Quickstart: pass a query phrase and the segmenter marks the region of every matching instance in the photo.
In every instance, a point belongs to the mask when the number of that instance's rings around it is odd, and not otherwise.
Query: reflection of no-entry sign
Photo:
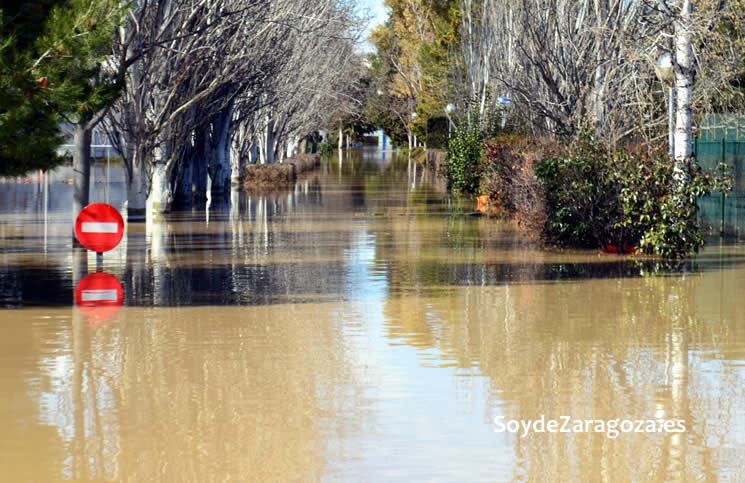
[[[123,292],[121,284],[114,276],[104,272],[96,272],[88,275],[79,282],[75,290],[75,302],[82,314],[86,316],[89,322],[96,323],[92,325],[98,325],[114,316],[118,313],[123,302]]]
[[[123,219],[117,210],[113,207],[107,204],[101,203],[95,203],[87,206],[82,210],[77,217],[74,230],[76,237],[81,244],[89,250],[101,253],[108,251],[116,247],[121,240],[123,235],[124,225]]]
[[[102,307],[121,306],[123,301],[123,292],[122,287],[118,280],[112,275],[104,272],[96,272],[88,275],[81,280],[78,284],[75,291],[75,299],[76,305],[83,307]]]

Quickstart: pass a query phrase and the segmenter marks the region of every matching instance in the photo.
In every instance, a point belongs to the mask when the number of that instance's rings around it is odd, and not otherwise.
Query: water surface
[[[63,170],[53,174],[45,207],[43,186],[32,180],[4,180],[0,192],[0,412],[0,466],[7,481],[99,480],[248,481],[338,480],[355,481],[677,481],[700,480],[745,481],[745,246],[713,240],[694,262],[674,267],[587,252],[543,250],[509,225],[469,215],[474,205],[448,196],[432,174],[376,151],[330,160],[291,189],[265,194],[233,192],[230,199],[162,216],[147,224],[129,224],[122,244],[104,257],[103,270],[119,279],[124,291],[123,307],[104,310],[74,307],[74,291],[80,279],[97,268],[94,256],[71,247],[71,190]],[[495,421],[557,419],[684,420],[686,432],[626,432],[611,438],[606,432],[499,432]],[[92,199],[123,207],[123,184],[116,171],[97,167]]]

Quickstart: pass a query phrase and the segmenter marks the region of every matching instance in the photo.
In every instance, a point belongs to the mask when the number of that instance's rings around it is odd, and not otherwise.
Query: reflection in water
[[[38,186],[7,181],[0,206],[0,305],[0,383],[4,434],[0,441],[0,464],[8,481],[76,479],[151,480],[447,480],[630,481],[745,480],[745,309],[738,290],[745,282],[745,250],[739,245],[711,245],[694,262],[651,277],[642,273],[659,271],[653,262],[537,249],[510,226],[470,215],[471,202],[450,198],[428,170],[377,152],[334,158],[287,190],[265,193],[232,192],[229,199],[128,226],[123,243],[105,256],[103,269],[122,282],[125,306],[104,324],[92,324],[89,315],[73,306],[73,288],[96,266],[94,256],[72,247],[65,179],[50,183],[46,224]],[[624,433],[613,439],[602,433],[495,433],[494,417],[510,419],[684,419],[686,433]],[[121,207],[122,184],[95,185]]]

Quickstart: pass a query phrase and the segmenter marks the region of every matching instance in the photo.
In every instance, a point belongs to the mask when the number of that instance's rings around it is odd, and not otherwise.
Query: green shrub
[[[681,183],[674,180],[674,165],[663,150],[633,153],[626,151],[611,153],[592,140],[591,133],[586,133],[580,141],[577,148],[571,155],[546,159],[537,164],[536,175],[544,185],[547,217],[545,235],[548,241],[563,245],[591,247],[613,245],[620,250],[637,248],[649,253],[673,259],[694,255],[703,244],[697,217],[697,199],[714,191],[727,192],[732,186],[732,177],[721,171],[717,174],[704,171],[692,161],[684,169],[685,182]]]
[[[603,247],[615,238],[614,226],[622,220],[622,212],[619,203],[619,187],[613,174],[611,158],[595,143],[586,139],[572,155],[542,160],[536,167],[536,176],[544,183],[547,221],[545,227],[547,241],[561,245],[584,247],[598,246]]]
[[[327,154],[332,152],[333,149],[329,143],[319,143],[317,146],[317,153],[321,155]]]
[[[474,129],[464,124],[455,129],[455,133],[448,145],[448,183],[453,190],[467,194],[475,194],[480,186],[482,157],[483,157],[484,141],[478,129]]]
[[[448,143],[448,167],[447,172],[448,184],[451,189],[466,194],[475,194],[479,190],[482,174],[485,140],[495,135],[497,131],[499,118],[495,111],[488,111],[483,119],[479,114],[479,106],[477,102],[469,102],[469,113],[455,123],[455,128]]]

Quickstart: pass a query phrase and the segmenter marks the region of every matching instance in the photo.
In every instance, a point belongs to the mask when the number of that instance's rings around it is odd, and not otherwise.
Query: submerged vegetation
[[[399,141],[411,146],[438,138],[429,132],[446,115],[448,166],[445,174],[450,188],[462,194],[488,196],[492,208],[503,216],[515,219],[534,237],[553,245],[610,248],[616,252],[640,252],[677,260],[696,253],[704,242],[698,224],[697,199],[715,191],[727,193],[732,181],[723,171],[705,172],[693,162],[692,135],[712,112],[732,114],[742,111],[745,89],[742,80],[745,69],[745,11],[741,0],[723,3],[680,1],[600,2],[528,1],[515,5],[495,0],[478,1],[385,0],[391,14],[387,23],[375,30],[371,38],[377,49],[371,60],[371,82],[377,93],[368,104],[368,115]],[[676,111],[669,125],[667,103]]]
[[[721,168],[714,172],[703,170],[691,159],[687,166],[685,183],[676,182],[675,167],[665,152],[637,147],[610,151],[593,139],[591,132],[587,132],[572,146],[561,147],[545,140],[528,140],[517,137],[505,137],[486,144],[486,168],[481,187],[503,215],[515,219],[531,232],[539,235],[546,243],[564,246],[609,249],[618,253],[642,252],[668,258],[684,258],[697,252],[704,243],[698,223],[697,199],[716,191],[725,193],[732,188],[732,176]]]

